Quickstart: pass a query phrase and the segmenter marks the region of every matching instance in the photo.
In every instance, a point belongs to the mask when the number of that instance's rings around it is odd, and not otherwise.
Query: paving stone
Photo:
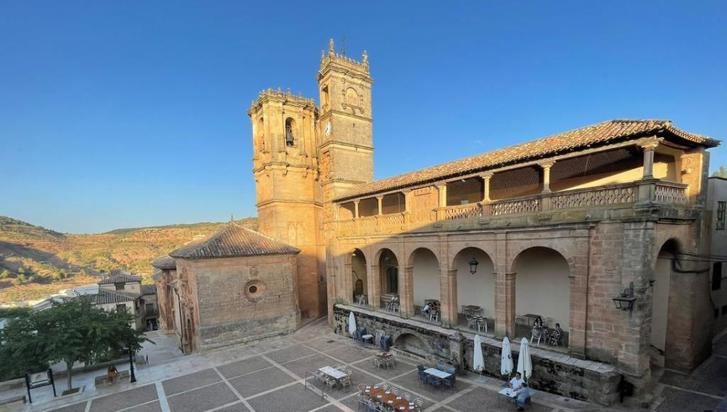
[[[665,399],[656,410],[656,412],[701,412],[714,410],[720,401],[714,398],[700,395],[694,393],[671,388],[665,388],[662,393]]]
[[[338,412],[343,410],[332,404],[330,404],[316,411],[317,412]],[[353,409],[356,410],[358,409]]]
[[[86,407],[86,402],[80,402],[82,403],[78,403],[60,408],[58,409],[53,409],[52,412],[84,412]]]
[[[318,395],[309,390],[305,389],[303,385],[296,384],[292,386],[280,389],[262,396],[257,397],[248,401],[255,410],[260,412],[273,411],[307,411],[324,405],[329,402],[323,399]]]
[[[370,351],[359,348],[353,345],[345,347],[339,348],[329,352],[326,352],[328,355],[334,358],[339,359],[347,363],[359,361],[374,356],[374,354]]]
[[[223,381],[215,384],[176,395],[167,397],[168,403],[172,412],[197,412],[206,410],[237,401],[237,397]]]
[[[125,410],[125,412],[160,412],[162,411],[161,406],[159,401],[156,401],[142,405],[134,407],[130,409]]]
[[[334,359],[324,355],[317,354],[315,355],[293,361],[285,364],[284,367],[298,376],[302,378],[309,377],[318,369],[325,366],[335,366],[338,362]]]
[[[505,411],[510,412],[515,409],[511,401],[505,398],[493,391],[478,387],[445,404],[447,406],[453,409],[463,412],[477,412],[485,410],[490,411]],[[549,412],[552,408],[541,405],[531,401],[531,405],[526,409],[531,412]]]
[[[402,375],[408,372],[416,371],[416,366],[412,364],[401,361],[397,358],[394,368],[381,369],[375,366],[372,359],[366,359],[352,364],[353,367],[361,369],[373,375],[389,379]]]
[[[229,406],[219,409],[218,409],[214,412],[249,412],[249,410],[242,402],[238,402]]]
[[[444,387],[436,388],[430,385],[422,384],[418,378],[418,372],[415,371],[393,380],[391,382],[407,390],[419,393],[428,398],[439,402],[464,390],[470,387],[472,385],[457,379],[453,389],[448,389]]]
[[[206,369],[201,371],[165,381],[163,383],[164,391],[167,396],[186,391],[191,389],[198,388],[202,386],[221,381],[221,379],[217,373],[212,369]]]
[[[303,345],[294,345],[274,352],[264,354],[269,358],[278,363],[282,364],[307,356],[317,353],[309,348]]]
[[[230,383],[243,397],[248,398],[252,396],[278,387],[295,381],[292,377],[277,368],[272,368],[263,370],[237,378],[229,380]]]
[[[92,400],[90,411],[95,412],[116,411],[120,409],[127,408],[158,399],[155,385],[147,385],[141,387],[117,393]]]
[[[217,368],[223,376],[228,379],[236,377],[269,367],[274,366],[262,357],[257,356],[255,357],[242,360],[217,367]]]

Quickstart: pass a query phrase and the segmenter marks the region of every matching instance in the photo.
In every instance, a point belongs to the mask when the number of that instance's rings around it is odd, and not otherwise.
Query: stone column
[[[482,177],[483,181],[483,197],[482,202],[483,204],[487,204],[491,202],[490,193],[490,181],[494,174],[492,173],[484,173],[480,175]]]
[[[575,264],[575,273],[569,273],[570,297],[570,315],[569,340],[568,347],[570,355],[577,358],[585,359],[586,335],[586,321],[588,293],[587,289],[588,281],[588,255],[583,256],[577,256]]]
[[[496,295],[496,309],[495,330],[496,336],[507,336],[511,338],[515,337],[515,273],[506,273],[502,274],[497,274]]]
[[[411,206],[412,199],[412,192],[410,189],[406,189],[402,191],[404,195],[405,201],[404,223],[408,225],[411,221],[412,204]],[[408,230],[409,229],[407,225],[406,230]]]
[[[357,219],[359,218],[359,205],[360,199],[359,201],[358,199],[353,201],[354,205],[354,218]]]
[[[457,324],[457,317],[458,313],[457,309],[458,305],[457,298],[457,269],[449,269],[445,267],[440,267],[440,286],[441,318],[443,325],[449,327]]]
[[[653,179],[653,170],[654,158],[655,150],[659,143],[658,140],[650,140],[640,145],[644,152],[643,155],[643,179]]]
[[[383,214],[382,209],[382,204],[383,196],[376,196],[378,208],[378,215],[380,216]]]
[[[345,257],[343,280],[342,284],[343,288],[341,295],[339,297],[350,303],[354,302],[353,291],[353,285],[352,262],[352,258],[348,252],[349,256]]]
[[[413,288],[413,276],[414,266],[406,266],[403,271],[399,271],[399,293],[401,308],[400,306],[401,315],[408,318],[414,315]]]
[[[381,284],[381,277],[379,272],[379,268],[378,264],[367,264],[367,278],[368,296],[368,300],[369,306],[376,308],[380,308]]]
[[[444,209],[447,205],[447,188],[446,183],[441,183],[436,185],[438,192],[438,199],[437,220],[441,221],[445,219],[445,213]]]
[[[543,170],[543,186],[542,193],[551,193],[550,184],[550,172],[552,167],[555,163],[555,161],[547,161],[539,163],[539,164]]]

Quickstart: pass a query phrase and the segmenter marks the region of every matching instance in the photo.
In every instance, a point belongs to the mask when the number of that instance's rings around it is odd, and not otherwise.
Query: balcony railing
[[[401,213],[388,214],[338,221],[338,237],[392,233],[396,233],[439,222],[479,219],[489,217],[525,215],[556,210],[592,208],[633,205],[638,203],[666,205],[684,205],[688,203],[687,185],[655,180],[645,181],[541,194],[509,199],[497,200],[487,204],[475,203]]]

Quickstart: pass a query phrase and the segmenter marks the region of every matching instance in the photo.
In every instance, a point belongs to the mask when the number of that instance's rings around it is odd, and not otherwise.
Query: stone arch
[[[406,352],[414,354],[421,357],[427,358],[430,354],[430,349],[425,340],[413,333],[407,332],[405,331],[395,336],[393,344],[396,348]]]
[[[419,308],[423,307],[426,301],[430,299],[436,300],[441,303],[440,279],[441,275],[440,261],[436,253],[430,249],[425,247],[418,247],[409,254],[408,262],[408,266],[412,271],[411,287],[412,295],[412,302],[415,313],[417,313]]]
[[[517,257],[519,256],[528,249],[539,248],[551,249],[561,255],[567,264],[568,266],[570,276],[575,276],[576,272],[576,267],[575,258],[572,254],[568,252],[569,248],[565,247],[561,242],[556,241],[552,242],[518,242],[509,254],[509,261],[507,265],[508,273],[515,273],[514,266]],[[573,244],[573,248],[577,250],[579,245]]]
[[[468,246],[462,248],[455,254],[450,267],[456,271],[457,297],[458,313],[464,313],[462,306],[480,306],[484,311],[484,316],[490,319],[494,319],[495,315],[495,307],[496,285],[494,261],[488,253],[482,249],[477,247]],[[470,265],[473,258],[478,262],[475,273],[471,273]]]
[[[669,238],[663,242],[656,252],[652,270],[649,274],[649,286],[651,290],[651,314],[649,336],[649,343],[651,350],[651,357],[657,365],[663,366],[669,356],[667,349],[667,336],[671,336],[670,325],[676,316],[675,309],[670,303],[672,291],[671,285],[674,268],[673,262],[682,249],[679,240],[675,238]]]
[[[399,258],[395,252],[389,248],[383,247],[375,253],[376,258],[375,261],[378,265],[381,296],[388,295],[400,295],[402,283],[400,280],[401,276],[400,274],[401,270],[399,262]]]
[[[554,248],[539,246],[533,246],[521,250],[512,261],[512,271],[515,275],[515,313],[517,318],[529,314],[540,315],[547,326],[552,327],[558,322],[567,333],[571,322],[571,284],[570,279],[572,275],[571,265],[563,254]],[[530,336],[530,330],[527,328],[516,332],[517,336]]]
[[[296,145],[296,138],[297,134],[296,123],[292,117],[288,117],[285,121],[285,135],[284,133],[285,139],[285,145],[291,147]]]
[[[349,257],[351,264],[350,269],[351,283],[352,287],[351,294],[354,303],[363,302],[365,298],[368,294],[367,260],[364,252],[358,248],[354,248]],[[362,294],[364,299],[359,299]]]

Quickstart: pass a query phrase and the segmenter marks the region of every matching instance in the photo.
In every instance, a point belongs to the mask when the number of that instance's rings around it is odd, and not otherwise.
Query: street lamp
[[[477,267],[479,263],[476,259],[476,258],[473,257],[469,262],[469,270],[471,274],[475,274],[477,270]]]
[[[618,296],[612,299],[617,309],[622,309],[620,310],[632,312],[634,304],[636,298],[634,295],[634,286],[632,281],[627,288]]]

